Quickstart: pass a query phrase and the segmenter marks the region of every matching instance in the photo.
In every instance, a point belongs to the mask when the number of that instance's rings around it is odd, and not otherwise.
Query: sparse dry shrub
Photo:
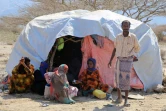
[[[163,41],[163,37],[166,36],[162,33],[165,32],[166,32],[166,25],[159,25],[161,26],[157,26],[153,28],[153,30],[155,33],[157,37],[159,42]]]

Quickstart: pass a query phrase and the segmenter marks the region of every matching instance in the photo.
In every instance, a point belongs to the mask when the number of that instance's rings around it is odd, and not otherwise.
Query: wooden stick
[[[53,69],[53,62],[56,51],[59,45],[61,45],[61,44],[66,42],[70,40],[71,39],[73,38],[71,38],[59,44],[57,44],[56,43],[55,48],[52,54],[49,65],[49,71],[52,71]]]
[[[49,68],[49,72],[51,72],[53,67],[53,61],[57,48],[57,46],[55,46],[55,48],[51,57],[50,62]]]

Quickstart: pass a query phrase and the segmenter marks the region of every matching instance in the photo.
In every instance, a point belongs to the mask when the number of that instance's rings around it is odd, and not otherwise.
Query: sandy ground
[[[42,98],[44,97],[41,96],[29,93],[30,94],[21,94],[9,95],[5,93],[0,93],[0,111],[166,111],[166,94],[146,93],[137,91],[137,92],[132,91],[131,93],[143,95],[146,98],[143,100],[135,100],[129,99],[129,103],[132,105],[129,107],[123,107],[123,104],[117,105],[113,105],[113,107],[110,107],[106,105],[111,104],[111,101],[95,99],[91,99],[86,97],[77,97],[73,99],[75,99],[77,103],[73,105],[69,105],[57,103],[56,101],[49,101]],[[4,69],[10,53],[11,53],[12,47],[12,45],[10,45],[0,44],[0,79],[6,74]],[[42,102],[43,103],[47,103],[50,105],[46,107],[41,107]],[[113,98],[116,98],[116,93],[114,90],[113,94]]]

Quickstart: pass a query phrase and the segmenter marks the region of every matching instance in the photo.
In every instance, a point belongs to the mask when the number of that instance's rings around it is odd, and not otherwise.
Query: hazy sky
[[[22,7],[28,4],[29,4],[33,3],[28,0],[0,0],[0,16],[14,14],[12,15],[18,14],[18,11],[19,7]],[[166,24],[166,17],[156,17],[152,20],[154,21],[149,22],[152,24],[156,24],[161,25],[162,24]]]
[[[9,0],[1,0],[0,3],[0,8],[1,6],[0,13],[0,14],[4,11],[8,9],[10,4]]]
[[[153,24],[157,24],[160,25],[165,24],[166,26],[166,16],[164,17],[154,17],[153,20],[149,23]]]
[[[22,7],[28,4],[29,4],[33,3],[28,0],[0,0],[0,16],[4,15],[8,15],[13,14],[13,15],[18,14],[18,11],[19,7]]]

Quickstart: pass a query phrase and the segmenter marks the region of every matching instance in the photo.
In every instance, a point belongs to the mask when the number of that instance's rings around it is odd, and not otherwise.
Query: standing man
[[[140,50],[140,46],[137,39],[136,35],[133,35],[135,34],[129,32],[130,26],[130,22],[128,20],[124,20],[121,25],[122,27],[123,32],[117,36],[114,42],[114,45],[115,47],[112,54],[111,58],[108,65],[109,65],[110,68],[112,64],[112,61],[115,55],[116,55],[117,59],[116,68],[115,79],[116,77],[116,85],[118,93],[118,97],[115,102],[117,103],[121,103],[122,101],[122,99],[121,90],[125,91],[125,99],[124,106],[125,106],[129,107],[130,105],[127,100],[128,96],[128,93],[130,89],[130,75],[133,62],[139,60],[135,57],[135,53],[138,53]]]

